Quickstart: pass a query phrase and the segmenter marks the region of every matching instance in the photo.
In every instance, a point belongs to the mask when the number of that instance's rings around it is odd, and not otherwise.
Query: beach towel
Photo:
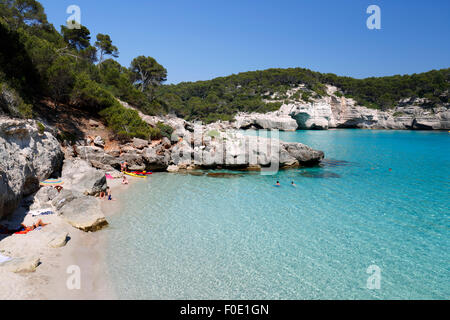
[[[105,174],[106,178],[107,179],[111,179],[109,180],[115,179],[109,174]]]
[[[4,262],[11,260],[11,258],[3,255],[1,253],[0,255],[0,264],[2,264]]]
[[[49,215],[54,214],[54,212],[48,209],[41,209],[39,210],[34,210],[29,212],[28,214],[30,214],[34,217],[42,215]]]

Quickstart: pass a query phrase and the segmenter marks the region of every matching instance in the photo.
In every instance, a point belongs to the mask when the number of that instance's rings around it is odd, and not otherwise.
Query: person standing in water
[[[114,200],[112,197],[111,191],[110,187],[107,187],[106,192],[106,194],[107,200],[111,201],[115,201]]]

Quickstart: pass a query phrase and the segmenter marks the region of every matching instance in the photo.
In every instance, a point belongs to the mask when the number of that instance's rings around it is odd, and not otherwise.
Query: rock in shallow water
[[[331,172],[327,172],[328,171],[324,172],[303,172],[302,171],[301,176],[309,178],[340,178],[342,177],[338,174]]]

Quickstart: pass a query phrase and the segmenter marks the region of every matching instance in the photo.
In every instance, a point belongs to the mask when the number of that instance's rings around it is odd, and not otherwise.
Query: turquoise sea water
[[[324,151],[328,160],[322,167],[281,171],[273,177],[253,173],[231,178],[217,178],[177,174],[157,173],[130,186],[127,194],[117,195],[123,205],[122,212],[110,218],[108,259],[110,268],[108,272],[113,280],[120,298],[147,299],[433,299],[450,299],[450,132],[433,132],[347,130],[280,132],[280,138],[285,141],[298,141]],[[381,269],[380,289],[367,289],[367,267],[375,265]],[[277,179],[282,187],[273,187]],[[294,180],[298,187],[289,186]]]

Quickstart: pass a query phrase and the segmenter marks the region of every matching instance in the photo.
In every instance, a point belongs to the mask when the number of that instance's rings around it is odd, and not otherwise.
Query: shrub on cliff
[[[0,82],[0,113],[4,113],[10,116],[24,118],[31,118],[33,114],[32,113],[32,105],[24,102],[24,101],[18,93],[7,84]]]
[[[140,117],[137,111],[123,107],[121,104],[115,101],[112,105],[100,111],[100,115],[105,119],[109,127],[111,127],[120,139],[127,140],[133,137],[136,137],[144,139],[149,139],[152,135],[152,131],[148,124],[143,121]]]

